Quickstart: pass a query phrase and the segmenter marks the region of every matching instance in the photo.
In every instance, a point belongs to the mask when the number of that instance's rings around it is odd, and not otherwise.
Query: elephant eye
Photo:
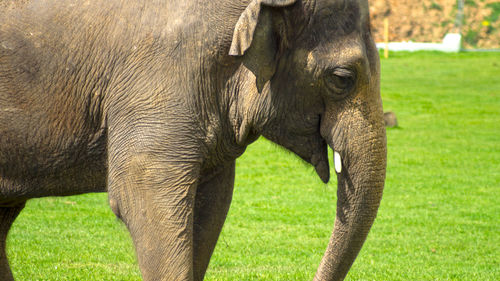
[[[350,93],[353,88],[355,84],[356,76],[354,72],[348,69],[342,68],[336,68],[325,72],[324,80],[325,84],[329,91],[333,93],[336,98],[341,98],[346,96]]]

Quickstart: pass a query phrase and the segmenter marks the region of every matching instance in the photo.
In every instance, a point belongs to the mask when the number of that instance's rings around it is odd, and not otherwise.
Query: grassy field
[[[500,280],[500,53],[460,54],[415,53],[393,55],[389,60],[382,60],[382,92],[385,110],[395,111],[400,127],[388,130],[388,165],[386,187],[378,217],[366,243],[346,280]],[[206,280],[311,280],[325,248],[333,225],[336,187],[335,181],[324,186],[312,169],[266,140],[258,140],[238,161],[236,187],[230,213],[212,260]],[[16,280],[140,280],[131,242],[124,226],[116,220],[106,204],[106,194],[93,194],[74,197],[31,200],[16,222],[9,237],[9,255]]]

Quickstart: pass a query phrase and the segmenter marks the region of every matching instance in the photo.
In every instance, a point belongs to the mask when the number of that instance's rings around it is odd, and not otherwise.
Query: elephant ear
[[[263,8],[263,6],[274,7],[286,7],[294,4],[298,0],[252,0],[241,15],[235,27],[232,42],[229,53],[232,56],[244,56],[243,64],[256,75],[256,85],[260,94],[266,82],[270,80],[274,74],[276,67],[277,60],[278,44],[273,27],[272,11],[268,9]]]

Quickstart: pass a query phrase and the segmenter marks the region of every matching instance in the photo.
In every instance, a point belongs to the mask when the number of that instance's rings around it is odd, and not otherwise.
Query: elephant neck
[[[214,72],[204,73],[206,77],[199,77],[202,81],[195,82],[195,84],[205,86],[203,92],[198,92],[194,94],[192,100],[195,112],[198,112],[196,122],[203,133],[200,137],[200,141],[205,148],[205,158],[207,162],[205,166],[207,168],[215,167],[228,162],[233,161],[243,153],[248,145],[257,140],[260,135],[255,126],[256,114],[258,107],[258,99],[255,98],[255,93],[251,93],[250,87],[247,76],[247,70],[241,68],[236,58],[231,65],[227,65],[223,68],[213,67]]]

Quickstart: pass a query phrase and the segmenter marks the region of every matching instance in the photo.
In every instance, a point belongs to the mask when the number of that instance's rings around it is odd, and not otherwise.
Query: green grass
[[[386,187],[378,217],[366,243],[346,280],[500,280],[500,53],[473,54],[403,53],[382,61],[382,93],[385,109],[396,112],[400,127],[388,130],[388,165]],[[263,139],[251,146],[238,162],[235,193],[229,216],[210,265],[206,280],[311,280],[325,248],[333,225],[336,186],[334,182],[323,185],[312,170],[293,156]],[[105,193],[72,197],[31,200],[16,222],[9,237],[9,255],[17,280],[140,280],[130,239],[123,225],[116,220],[107,205]]]

